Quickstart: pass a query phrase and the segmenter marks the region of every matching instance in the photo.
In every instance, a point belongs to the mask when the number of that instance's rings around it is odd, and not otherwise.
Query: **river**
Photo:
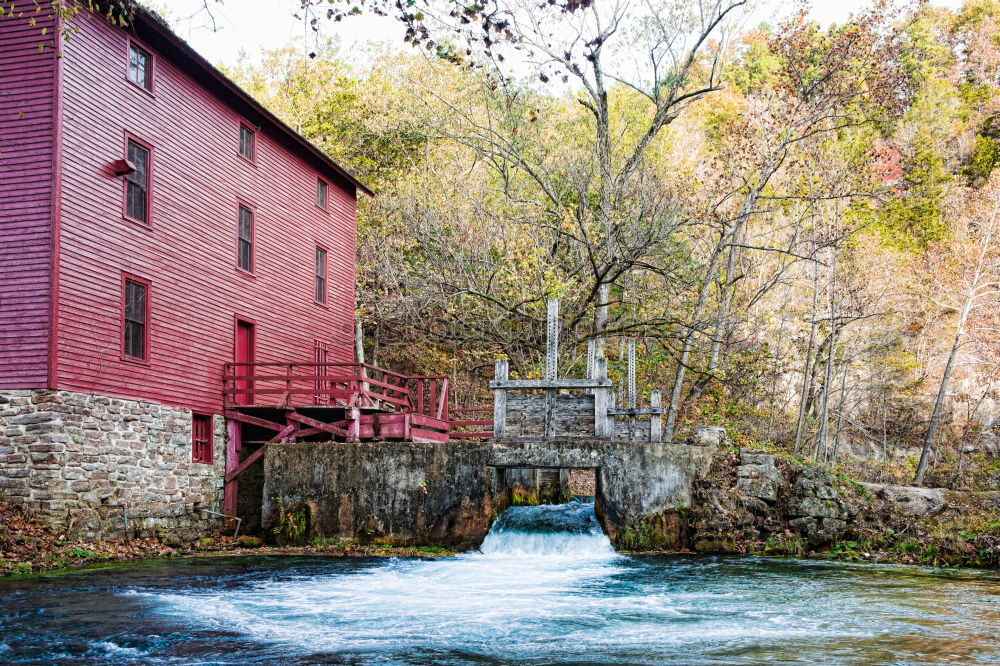
[[[0,581],[0,663],[393,664],[753,664],[762,662],[846,664],[1000,663],[1000,577],[990,573],[813,561],[701,556],[625,556],[616,554],[594,518],[592,504],[573,503],[556,507],[516,507],[497,519],[480,552],[436,559],[350,558],[205,558],[137,564],[107,569]]]

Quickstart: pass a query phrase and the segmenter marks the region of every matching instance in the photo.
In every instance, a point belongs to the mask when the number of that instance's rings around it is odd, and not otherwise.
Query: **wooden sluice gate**
[[[589,342],[586,376],[582,378],[559,378],[559,302],[551,299],[547,305],[547,338],[545,376],[540,379],[510,379],[508,362],[502,359],[496,360],[494,380],[489,384],[494,393],[493,432],[495,439],[521,439],[546,440],[589,439],[661,442],[663,408],[660,390],[651,391],[649,407],[639,407],[636,384],[636,350],[634,339],[628,342],[627,407],[617,408],[613,385],[608,376],[607,358],[596,355],[594,340]]]

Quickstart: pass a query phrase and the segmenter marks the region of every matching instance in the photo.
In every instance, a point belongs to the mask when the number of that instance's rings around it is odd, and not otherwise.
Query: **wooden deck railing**
[[[447,376],[409,376],[367,364],[348,363],[289,362],[285,363],[226,363],[223,374],[223,398],[225,408],[252,407],[307,407],[324,406],[367,409],[388,412],[414,413],[447,420],[449,392]]]

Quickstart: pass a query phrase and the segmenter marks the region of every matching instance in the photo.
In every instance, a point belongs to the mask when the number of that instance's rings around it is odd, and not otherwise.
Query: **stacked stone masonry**
[[[219,528],[221,519],[204,511],[221,512],[224,468],[225,428],[223,417],[214,417],[214,464],[192,462],[192,410],[147,402],[67,391],[37,390],[0,390],[0,499],[23,506],[31,515],[53,528],[88,538],[119,538],[123,536],[162,536],[172,541],[193,539]]]

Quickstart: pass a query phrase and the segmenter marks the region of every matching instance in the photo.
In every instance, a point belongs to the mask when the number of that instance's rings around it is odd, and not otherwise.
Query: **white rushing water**
[[[797,662],[802,650],[829,663],[857,663],[850,654],[876,655],[884,640],[898,641],[881,656],[891,656],[909,632],[919,630],[904,644],[923,651],[919,640],[929,641],[925,628],[906,619],[906,607],[916,602],[908,590],[902,603],[896,597],[897,578],[866,574],[862,579],[845,570],[747,560],[652,560],[618,555],[599,527],[591,504],[571,503],[567,505],[511,508],[496,521],[479,552],[435,559],[340,560],[275,571],[272,577],[162,589],[134,588],[124,593],[173,626],[194,626],[236,637],[280,657],[276,663],[342,663],[336,659],[385,664],[548,663],[751,663],[769,656]],[[947,611],[969,618],[958,602]],[[241,663],[238,657],[207,663]]]
[[[621,572],[618,555],[598,524],[591,504],[575,502],[566,505],[511,508],[497,520],[478,552],[431,560],[383,560],[346,574],[314,575],[257,583],[247,588],[180,593],[136,592],[153,598],[160,610],[174,616],[195,617],[217,627],[246,633],[258,640],[307,646],[311,649],[365,651],[388,642],[397,650],[434,643],[443,646],[492,650],[519,633],[525,650],[542,649],[550,639],[536,631],[540,623],[577,622],[588,605],[584,603],[587,587]],[[367,661],[383,661],[378,656],[368,655]]]

